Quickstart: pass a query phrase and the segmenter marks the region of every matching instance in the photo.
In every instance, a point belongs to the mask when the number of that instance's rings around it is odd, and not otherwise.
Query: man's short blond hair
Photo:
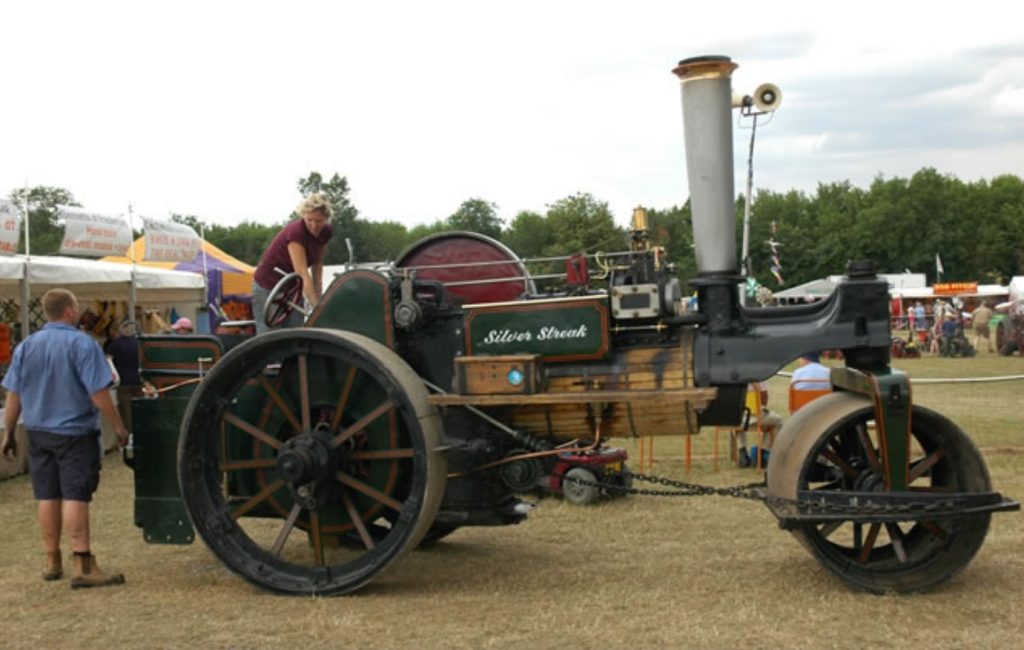
[[[307,196],[301,201],[296,210],[300,216],[315,212],[319,212],[325,215],[329,220],[332,216],[333,210],[329,198],[325,192],[316,192]]]
[[[47,291],[42,298],[42,304],[45,315],[49,321],[57,321],[62,319],[68,308],[77,305],[77,299],[73,293],[68,290],[58,288]]]

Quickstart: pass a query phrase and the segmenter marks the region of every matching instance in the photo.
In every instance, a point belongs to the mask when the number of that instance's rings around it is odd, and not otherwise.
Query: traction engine
[[[194,529],[226,567],[265,589],[288,594],[344,594],[364,586],[414,547],[435,542],[460,527],[518,524],[531,509],[520,495],[545,488],[587,501],[596,490],[616,494],[630,490],[624,452],[605,446],[611,437],[696,434],[701,426],[738,424],[748,383],[766,379],[803,353],[841,348],[846,362],[831,375],[834,392],[805,406],[785,424],[774,446],[760,498],[811,553],[844,581],[871,591],[920,591],[964,568],[984,541],[991,512],[1019,507],[992,489],[983,458],[963,430],[939,414],[913,404],[908,377],[890,366],[889,290],[869,262],[852,263],[834,293],[819,304],[751,309],[740,304],[733,197],[731,72],[736,66],[726,57],[700,57],[679,63],[698,276],[696,313],[683,310],[680,280],[660,249],[648,245],[643,210],[634,213],[632,240],[624,252],[544,260],[540,272],[497,241],[471,232],[444,233],[418,242],[391,264],[349,270],[335,278],[301,329],[278,330],[246,340],[221,356],[221,342],[211,336],[142,341],[143,370],[152,380],[179,381],[197,358],[216,360],[200,382],[154,400],[137,400],[135,421],[151,424],[135,434],[136,520],[150,542],[191,542]],[[176,445],[176,468],[168,461]]]

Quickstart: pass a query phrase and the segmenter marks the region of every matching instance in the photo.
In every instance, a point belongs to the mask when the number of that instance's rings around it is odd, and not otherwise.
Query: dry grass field
[[[683,498],[628,497],[581,509],[548,497],[520,527],[461,529],[430,550],[413,552],[393,570],[354,596],[330,599],[278,597],[260,591],[222,568],[202,543],[181,547],[147,545],[132,524],[132,474],[114,457],[109,458],[94,508],[94,548],[104,566],[126,572],[126,587],[71,592],[67,579],[49,584],[39,580],[40,554],[30,486],[26,476],[0,483],[0,520],[4,521],[0,573],[0,646],[8,648],[175,647],[226,648],[508,648],[869,648],[876,647],[1019,648],[1024,638],[1024,514],[995,514],[986,544],[965,571],[930,593],[879,597],[851,590],[832,577],[756,503],[715,497]],[[987,459],[996,488],[1013,497],[1024,498],[1024,381],[992,384],[915,386],[915,401],[950,416],[972,435]],[[914,377],[986,376],[1024,373],[1024,358],[987,355],[967,360],[934,359],[906,360],[898,364]],[[694,440],[696,459],[689,480],[725,486],[755,480],[754,470],[712,469],[711,435],[706,431]],[[652,473],[683,479],[681,439],[658,439]],[[772,404],[784,413],[786,378],[772,379]],[[635,455],[635,441],[619,441]]]

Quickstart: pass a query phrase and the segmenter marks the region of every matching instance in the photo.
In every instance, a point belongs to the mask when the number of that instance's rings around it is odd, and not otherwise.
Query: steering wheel
[[[264,305],[264,322],[269,327],[277,327],[286,322],[293,310],[298,310],[303,313],[307,312],[300,306],[303,294],[303,282],[298,273],[292,272],[284,276],[278,281],[269,294]]]

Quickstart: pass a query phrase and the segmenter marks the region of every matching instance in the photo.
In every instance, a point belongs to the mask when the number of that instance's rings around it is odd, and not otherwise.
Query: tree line
[[[818,185],[814,192],[758,190],[751,206],[750,262],[754,278],[774,291],[843,272],[851,260],[873,259],[881,272],[923,271],[933,283],[936,279],[936,255],[940,255],[945,279],[1005,284],[1011,276],[1024,274],[1024,181],[1011,174],[969,183],[925,167],[909,178],[876,178],[867,189],[856,187],[845,181]],[[628,229],[617,226],[607,203],[584,191],[552,202],[543,212],[521,211],[506,224],[498,215],[498,205],[481,198],[468,198],[450,216],[410,228],[399,222],[364,220],[350,200],[348,180],[337,173],[326,179],[314,171],[296,183],[300,195],[322,190],[330,197],[334,209],[333,224],[336,233],[325,256],[327,265],[348,262],[345,238],[351,239],[356,263],[394,260],[404,249],[428,235],[451,230],[469,230],[497,238],[523,258],[559,256],[579,251],[616,251],[628,248]],[[232,227],[205,222],[195,215],[172,215],[172,220],[203,230],[208,241],[241,260],[254,264],[283,224],[297,215],[292,214],[271,225],[245,221]],[[647,209],[652,244],[662,246],[684,280],[695,273],[690,202],[681,206]],[[9,196],[20,204],[28,192],[33,254],[55,254],[59,248],[62,230],[56,216],[56,204],[77,205],[71,192],[63,188],[36,187],[14,190]],[[772,274],[769,238],[777,241],[783,286]],[[737,251],[742,230],[744,198],[739,196],[736,203]]]

